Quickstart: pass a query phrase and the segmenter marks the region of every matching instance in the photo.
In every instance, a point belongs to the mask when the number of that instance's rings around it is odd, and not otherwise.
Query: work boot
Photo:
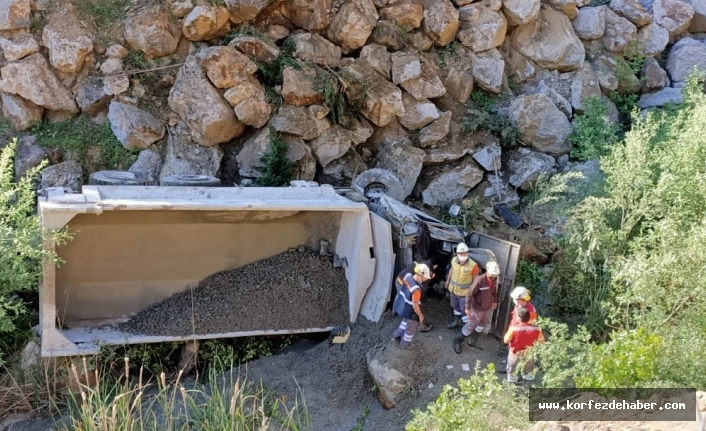
[[[432,330],[433,329],[433,325],[431,324],[427,324],[426,322],[419,325],[419,331],[422,332],[428,332]]]
[[[450,323],[447,326],[448,329],[452,329],[460,327],[463,324],[461,318],[458,316],[454,316],[454,320]]]
[[[453,343],[453,349],[455,353],[460,354],[461,352],[461,346],[462,342],[465,337],[464,335],[460,334],[454,338]]]
[[[474,330],[468,338],[467,340],[467,344],[472,347],[478,348],[480,349],[477,344],[478,340],[480,336],[480,333]]]

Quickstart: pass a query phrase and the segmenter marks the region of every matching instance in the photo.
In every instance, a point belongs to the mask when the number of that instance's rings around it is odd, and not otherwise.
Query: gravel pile
[[[198,287],[174,294],[169,298],[141,311],[128,321],[118,326],[120,330],[134,334],[171,336],[269,329],[273,330],[290,329],[317,328],[346,324],[349,320],[348,305],[348,285],[343,268],[333,268],[332,258],[308,252],[289,251],[231,270],[213,274],[200,282]]]

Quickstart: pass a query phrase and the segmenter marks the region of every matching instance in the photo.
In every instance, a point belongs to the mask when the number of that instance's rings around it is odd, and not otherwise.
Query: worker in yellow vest
[[[467,293],[474,279],[480,272],[480,268],[478,264],[469,257],[469,251],[468,247],[465,243],[461,243],[457,246],[456,255],[451,261],[451,266],[445,283],[445,287],[450,293],[450,304],[453,310],[454,320],[446,326],[451,329],[462,326],[467,322],[468,318],[465,312],[465,302]]]

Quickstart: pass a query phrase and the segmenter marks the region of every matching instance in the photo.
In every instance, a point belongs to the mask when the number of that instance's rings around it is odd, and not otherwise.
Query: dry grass
[[[53,378],[56,374],[56,364],[45,363],[44,365],[25,370],[4,367],[0,369],[0,420],[14,414],[25,413],[35,413],[40,414],[49,412],[58,389],[57,384],[59,379]]]

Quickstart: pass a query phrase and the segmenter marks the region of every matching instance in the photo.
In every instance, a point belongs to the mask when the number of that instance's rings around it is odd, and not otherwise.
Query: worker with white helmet
[[[461,354],[461,344],[463,340],[470,336],[469,345],[475,347],[479,338],[489,321],[492,311],[496,309],[498,305],[497,292],[498,282],[498,278],[500,274],[500,268],[496,261],[489,261],[486,265],[486,273],[475,277],[466,297],[465,310],[468,319],[460,334],[455,337],[453,341],[453,349],[457,354]]]
[[[412,349],[411,342],[418,328],[426,332],[431,329],[431,325],[427,325],[421,308],[422,292],[422,284],[431,278],[431,272],[427,264],[415,264],[413,273],[405,269],[399,275],[396,280],[397,294],[393,303],[393,311],[402,318],[402,322],[393,334],[393,341],[401,337],[399,347],[403,349]]]
[[[465,312],[465,299],[469,289],[472,284],[475,277],[480,274],[480,269],[476,262],[469,258],[469,251],[468,246],[464,243],[459,243],[456,249],[456,257],[452,258],[451,265],[445,284],[445,288],[450,292],[450,304],[453,310],[454,320],[446,326],[450,329],[459,327],[466,323],[468,318]]]
[[[533,325],[536,324],[537,314],[535,307],[531,302],[531,296],[529,291],[526,287],[518,286],[511,293],[511,297],[515,305],[511,314],[510,325],[516,325],[521,323],[517,313],[519,309],[525,307],[528,311],[530,316],[529,320],[529,324]]]

